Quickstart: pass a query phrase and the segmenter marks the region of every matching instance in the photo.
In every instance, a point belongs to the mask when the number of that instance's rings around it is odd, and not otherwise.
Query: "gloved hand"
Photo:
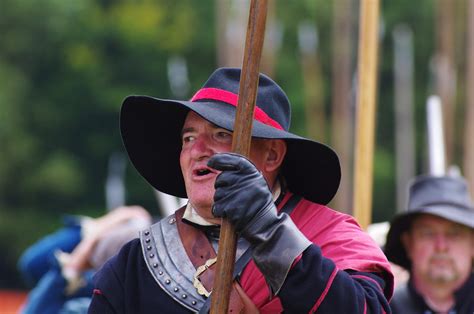
[[[240,155],[232,153],[222,153],[212,156],[208,162],[208,166],[222,172],[216,177],[215,186],[214,204],[212,208],[213,215],[217,217],[226,217],[234,225],[237,232],[251,244],[254,261],[265,276],[273,294],[277,293],[281,287],[295,258],[301,254],[311,243],[299,230],[288,215],[283,213],[279,215],[273,201],[271,192],[265,179],[256,167],[247,159]]]
[[[237,232],[242,232],[248,228],[250,222],[263,216],[268,220],[276,219],[277,211],[274,205],[271,192],[265,179],[256,167],[247,159],[240,155],[231,153],[215,154],[208,162],[208,166],[220,171],[223,171],[216,177],[215,186],[214,204],[212,210],[214,216],[219,217],[226,217],[235,227]]]

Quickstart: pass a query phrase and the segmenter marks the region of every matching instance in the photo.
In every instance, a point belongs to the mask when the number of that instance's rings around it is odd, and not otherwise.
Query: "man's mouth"
[[[446,267],[451,265],[452,263],[452,261],[450,257],[448,256],[436,256],[432,258],[431,261],[432,264],[439,267],[444,266]]]
[[[198,167],[200,168],[195,168],[193,171],[193,175],[196,177],[204,177],[211,174],[215,173],[216,172],[207,167]]]
[[[203,176],[208,174],[212,172],[208,169],[199,169],[195,171],[195,174],[198,176]]]

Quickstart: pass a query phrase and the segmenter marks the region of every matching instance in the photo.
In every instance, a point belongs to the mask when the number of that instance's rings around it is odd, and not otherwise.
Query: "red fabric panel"
[[[306,237],[321,248],[323,256],[332,260],[336,265],[336,269],[341,270],[353,270],[361,272],[382,272],[391,273],[390,266],[381,250],[368,234],[362,231],[357,223],[352,216],[335,211],[328,207],[310,202],[303,199],[296,207],[290,215],[295,223]],[[240,283],[244,290],[258,308],[262,308],[267,304],[278,298],[276,297],[271,298],[269,289],[262,274],[253,261],[250,261],[242,274]],[[288,192],[285,198],[289,197]]]

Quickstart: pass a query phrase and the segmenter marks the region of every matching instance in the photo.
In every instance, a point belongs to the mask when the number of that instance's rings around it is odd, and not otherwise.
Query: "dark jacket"
[[[416,290],[411,280],[408,283],[403,285],[396,289],[395,293],[391,301],[390,305],[394,314],[426,314],[437,313],[428,306],[421,295]],[[450,310],[449,314],[470,314],[474,313],[474,274],[471,275],[462,287],[455,292],[455,306]]]
[[[278,313],[283,310],[287,313],[298,313],[313,312],[334,314],[341,313],[389,313],[390,309],[387,300],[392,295],[393,279],[387,261],[380,249],[366,233],[362,232],[352,217],[303,199],[298,204],[290,216],[303,234],[313,242],[303,253],[290,270],[282,287],[277,296],[270,297],[268,287],[262,274],[252,261],[244,269],[239,281],[244,291],[262,313]],[[139,240],[134,240],[128,244],[95,275],[95,289],[89,313],[186,313],[191,312],[175,301],[156,283],[145,262]]]

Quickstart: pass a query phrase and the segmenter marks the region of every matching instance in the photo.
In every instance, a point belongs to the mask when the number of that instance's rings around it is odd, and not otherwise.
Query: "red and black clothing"
[[[242,288],[261,313],[276,313],[280,312],[293,313],[315,312],[322,313],[390,313],[388,301],[391,297],[393,288],[393,279],[388,262],[377,244],[365,233],[360,228],[351,216],[337,212],[327,207],[301,199],[290,215],[297,228],[313,243],[294,262],[277,296],[271,296],[264,277],[253,261],[249,262],[238,279]],[[190,311],[181,306],[165,293],[154,280],[148,269],[144,260],[139,240],[132,241],[122,248],[119,254],[109,261],[95,277],[96,287],[89,313],[186,313]],[[282,204],[292,195],[288,192],[283,199]]]

